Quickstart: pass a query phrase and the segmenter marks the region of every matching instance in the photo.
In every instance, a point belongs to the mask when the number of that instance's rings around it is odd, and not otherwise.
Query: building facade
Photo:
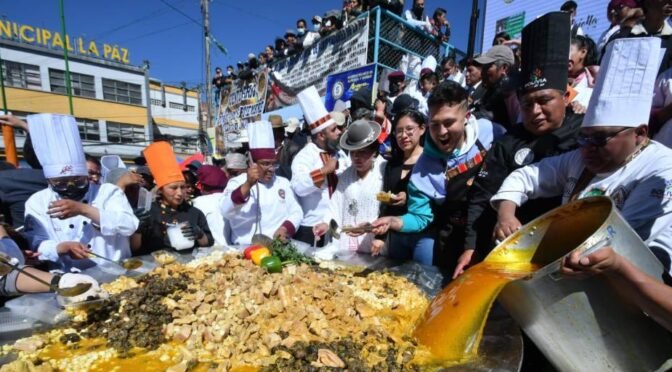
[[[174,143],[178,155],[185,156],[198,151],[198,91],[164,84],[159,80],[147,78],[145,69],[120,62],[73,53],[69,58],[69,65],[73,98],[73,113],[78,124],[85,151],[92,155],[116,154],[127,160],[137,157],[150,142],[151,138],[169,140]],[[17,40],[0,39],[0,52],[8,111],[19,117],[37,113],[49,113],[70,114],[65,79],[65,66],[62,50],[55,50]],[[21,131],[15,131],[17,146],[20,155],[25,135]],[[3,155],[5,145],[0,141]],[[150,102],[146,102],[149,89]]]

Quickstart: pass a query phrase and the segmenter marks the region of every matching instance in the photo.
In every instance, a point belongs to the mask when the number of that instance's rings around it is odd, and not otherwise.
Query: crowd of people
[[[27,117],[27,123],[10,115],[0,116],[0,123],[28,130],[23,155],[32,169],[16,169],[5,163],[0,174],[0,196],[6,223],[0,230],[2,253],[20,265],[35,264],[64,274],[103,263],[93,254],[117,261],[175,247],[174,230],[189,241],[189,248],[217,245],[249,246],[256,234],[297,241],[316,247],[318,256],[326,259],[356,254],[382,255],[440,267],[448,278],[458,278],[468,266],[482,260],[497,244],[543,213],[573,200],[601,195],[610,197],[621,214],[664,266],[668,283],[672,253],[672,154],[668,133],[672,121],[668,37],[672,29],[668,23],[666,1],[646,0],[640,5],[628,0],[611,0],[607,10],[618,28],[600,50],[574,26],[572,2],[527,24],[519,41],[498,35],[492,48],[482,55],[462,61],[425,59],[419,81],[409,81],[401,70],[387,74],[388,86],[375,94],[368,87],[354,92],[348,104],[329,114],[314,86],[297,94],[305,121],[276,115],[247,125],[248,141],[241,150],[227,154],[223,162],[210,165],[196,161],[179,164],[168,142],[151,143],[130,168],[113,155],[98,159],[85,155],[73,117],[45,113]],[[647,276],[613,250],[605,249],[585,257],[572,255],[564,259],[563,272],[568,276],[607,275],[629,289],[636,303],[670,330],[672,288]],[[46,290],[24,284],[30,279],[16,274],[3,276],[2,294]],[[141,201],[152,197],[151,207]]]
[[[215,98],[214,102],[218,105],[222,94],[222,90],[230,90],[238,79],[245,80],[252,76],[259,70],[272,71],[273,64],[283,59],[300,53],[305,49],[309,48],[320,39],[324,38],[345,27],[360,15],[376,7],[380,7],[402,17],[408,24],[421,30],[435,37],[438,41],[447,43],[450,37],[450,24],[447,19],[447,10],[443,8],[436,8],[431,19],[425,14],[424,0],[414,0],[411,8],[403,13],[403,0],[344,0],[342,10],[331,10],[322,15],[314,15],[310,21],[312,28],[308,26],[306,19],[298,19],[295,24],[296,28],[286,30],[284,36],[276,38],[273,43],[266,46],[263,51],[256,53],[249,52],[247,61],[238,61],[236,67],[228,65],[225,72],[221,67],[215,67],[215,74],[212,80]]]

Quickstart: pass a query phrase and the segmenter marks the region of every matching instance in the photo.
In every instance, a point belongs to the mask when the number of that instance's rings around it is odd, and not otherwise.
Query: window
[[[100,141],[100,134],[99,123],[97,120],[93,120],[77,118],[76,119],[81,139],[91,141]]]
[[[198,151],[198,138],[196,134],[192,137],[178,137],[173,139],[172,144],[175,151],[179,153],[193,153]]]
[[[115,143],[141,143],[145,141],[145,131],[144,127],[140,126],[114,122],[107,122],[107,128],[108,142]]]
[[[179,103],[173,102],[169,102],[169,108],[173,109],[177,109],[184,110],[184,105]]]
[[[90,97],[95,98],[95,91],[94,78],[93,76],[70,72],[70,76],[71,80],[72,94],[77,96]],[[65,78],[65,72],[61,70],[49,69],[49,73],[51,89],[52,92],[67,94]]]
[[[42,89],[41,82],[40,71],[39,66],[20,63],[5,60],[3,63],[3,73],[4,83],[8,86],[32,89]]]
[[[190,112],[195,112],[195,106],[191,105],[187,105],[187,110],[185,111]]]
[[[103,99],[123,103],[127,103],[139,105],[142,105],[142,94],[141,85],[108,79],[102,78],[103,88]]]
[[[154,98],[150,99],[152,105],[157,106],[163,106],[163,104],[162,100],[158,99],[152,99]]]

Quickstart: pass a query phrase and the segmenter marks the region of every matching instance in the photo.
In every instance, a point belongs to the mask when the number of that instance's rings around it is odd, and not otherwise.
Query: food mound
[[[110,298],[97,307],[88,307],[86,316],[75,316],[68,326],[20,340],[3,351],[18,353],[17,361],[1,367],[0,371],[36,370],[103,371],[119,371],[132,369],[182,371],[190,370],[223,371],[252,367],[262,370],[331,370],[344,367],[351,371],[376,370],[416,370],[427,357],[427,351],[416,343],[411,334],[429,302],[418,288],[403,278],[387,273],[374,273],[361,277],[348,268],[330,269],[307,265],[288,266],[280,273],[270,273],[237,255],[215,253],[186,265],[175,263],[160,267],[138,280],[122,278],[104,287],[111,293]]]

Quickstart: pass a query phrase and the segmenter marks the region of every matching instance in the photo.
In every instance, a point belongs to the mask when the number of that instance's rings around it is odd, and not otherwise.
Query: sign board
[[[366,65],[367,59],[369,24],[368,16],[355,20],[346,27],[325,38],[319,40],[310,48],[297,55],[280,60],[273,65],[271,96],[267,101],[266,112],[297,103],[295,94],[308,87],[314,85],[322,97],[326,91],[326,77],[333,73],[348,70]]]
[[[565,0],[486,0],[484,31],[482,52],[485,52],[491,48],[494,37],[498,32],[506,31],[514,38],[518,38],[524,26],[540,16],[552,11],[559,11]],[[610,27],[610,23],[606,17],[608,1],[604,0],[574,0],[578,3],[576,22],[583,30],[589,36],[597,43],[602,33]]]
[[[259,72],[249,81],[237,80],[230,90],[223,89],[221,92],[221,98],[217,120],[217,125],[220,129],[228,148],[230,143],[234,143],[241,135],[241,131],[246,128],[247,124],[253,122],[261,120],[265,105],[265,99],[267,94],[268,76],[266,72]]]
[[[87,40],[83,37],[73,38],[68,35],[64,36],[59,32],[23,24],[7,20],[0,20],[0,38],[42,47],[50,49],[58,49],[62,50],[67,47],[68,52],[78,55],[99,58],[119,63],[126,64],[130,64],[130,57],[129,50],[112,44],[101,44],[91,40]]]
[[[328,111],[333,111],[336,102],[340,101],[344,102],[349,101],[353,93],[363,88],[370,88],[373,92],[375,66],[374,64],[334,74],[328,76],[326,86],[325,105]]]

